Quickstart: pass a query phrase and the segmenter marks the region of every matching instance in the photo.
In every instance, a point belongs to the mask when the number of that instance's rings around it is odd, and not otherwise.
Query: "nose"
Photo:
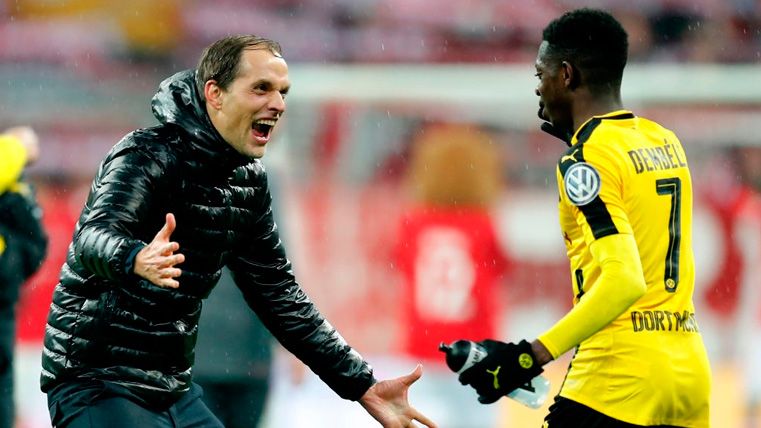
[[[284,96],[279,92],[274,92],[270,100],[268,108],[273,111],[277,112],[278,114],[282,114],[285,110],[286,106]]]
[[[535,95],[540,96],[541,96],[540,91],[539,93],[539,89],[537,86],[535,89]]]

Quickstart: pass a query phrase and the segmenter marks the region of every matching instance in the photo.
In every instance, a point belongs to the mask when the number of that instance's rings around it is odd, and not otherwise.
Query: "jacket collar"
[[[159,89],[152,99],[151,105],[154,116],[163,124],[173,124],[183,129],[191,138],[192,149],[202,156],[214,161],[219,161],[237,166],[251,162],[251,160],[235,151],[221,136],[213,125],[206,111],[205,102],[197,90],[195,82],[195,70],[185,70],[177,73],[161,82]]]

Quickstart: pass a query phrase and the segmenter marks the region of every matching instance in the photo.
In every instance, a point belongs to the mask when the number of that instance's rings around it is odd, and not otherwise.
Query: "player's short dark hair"
[[[627,62],[628,50],[628,36],[621,24],[610,14],[602,10],[583,8],[568,12],[551,22],[543,31],[543,40],[548,42],[547,55],[551,61],[567,61],[581,70],[587,84],[592,90],[607,87],[620,87],[624,68]]]
[[[278,57],[282,56],[281,47],[277,42],[255,35],[237,35],[223,38],[205,48],[199,60],[196,73],[196,85],[200,95],[203,96],[205,83],[209,80],[215,80],[221,88],[226,89],[237,75],[242,52],[247,49],[255,49],[268,50]]]

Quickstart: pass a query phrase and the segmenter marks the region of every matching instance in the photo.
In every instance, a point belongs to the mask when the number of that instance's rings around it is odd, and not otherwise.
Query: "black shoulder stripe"
[[[599,126],[602,121],[602,118],[594,118],[588,122],[582,127],[577,134],[577,144],[582,144],[588,140],[592,134],[595,129]]]
[[[600,117],[596,117],[592,119],[588,122],[581,128],[577,134],[577,144],[582,144],[588,140],[592,134],[595,129],[601,124],[603,120],[618,120],[631,119],[635,118],[634,114],[630,112],[626,112],[614,116]]]
[[[634,114],[630,112],[626,112],[613,116],[609,116],[602,118],[605,120],[616,120],[631,119],[636,118]]]
[[[619,233],[606,206],[598,194],[592,201],[584,205],[578,206],[584,215],[596,240],[606,236]],[[559,163],[560,170],[565,182],[565,176],[568,169],[574,164],[585,161],[583,151],[583,144],[577,144],[567,151],[567,154],[562,157]]]
[[[591,203],[579,207],[582,212],[585,216],[587,221],[591,228],[595,239],[599,239],[605,236],[616,234],[619,233],[604,203],[598,195]]]

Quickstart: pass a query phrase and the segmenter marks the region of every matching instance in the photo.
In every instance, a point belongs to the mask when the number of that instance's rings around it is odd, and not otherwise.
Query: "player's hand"
[[[459,381],[464,385],[469,385],[475,389],[479,396],[478,400],[483,404],[490,404],[495,402],[504,395],[508,394],[520,386],[527,384],[536,376],[544,372],[532,350],[530,342],[523,340],[517,344],[490,340],[478,342],[489,353],[480,361],[460,374]]]
[[[371,416],[377,420],[384,428],[404,428],[416,426],[413,421],[417,421],[430,428],[436,428],[435,423],[409,405],[407,396],[409,387],[422,376],[422,368],[419,364],[410,374],[397,378],[378,382],[374,385],[360,398],[359,402]]]
[[[181,270],[174,266],[184,262],[185,258],[183,254],[175,253],[179,248],[179,243],[170,241],[171,235],[175,229],[176,223],[173,213],[167,213],[165,224],[150,243],[139,251],[136,256],[134,266],[134,273],[160,287],[179,288],[179,282],[175,279],[181,275]]]
[[[563,141],[567,146],[571,146],[572,135],[571,135],[556,127],[549,121],[546,121],[541,124],[540,129],[545,132]]]

